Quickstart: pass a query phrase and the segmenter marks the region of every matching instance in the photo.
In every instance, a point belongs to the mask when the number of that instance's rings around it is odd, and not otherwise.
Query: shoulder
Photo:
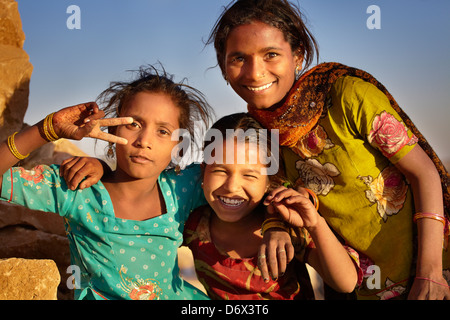
[[[170,169],[162,172],[161,174],[161,178],[170,179],[177,181],[192,181],[192,179],[200,178],[201,176],[201,169],[200,164],[191,164],[179,172],[178,172],[174,169]]]
[[[336,80],[332,87],[331,91],[334,96],[338,97],[344,103],[353,105],[354,103],[360,104],[364,101],[371,99],[379,100],[380,99],[384,100],[388,103],[389,101],[385,94],[374,85],[360,78],[351,76],[343,76]]]

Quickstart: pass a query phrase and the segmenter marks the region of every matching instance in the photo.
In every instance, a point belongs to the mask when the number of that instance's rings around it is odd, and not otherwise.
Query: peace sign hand
[[[89,102],[65,108],[55,113],[53,117],[53,127],[58,137],[76,140],[80,140],[85,137],[97,138],[108,142],[127,145],[128,141],[125,139],[102,131],[100,127],[116,126],[130,124],[133,122],[133,118],[129,117],[110,118],[102,119],[105,115],[103,111],[98,109],[98,105],[94,102]]]

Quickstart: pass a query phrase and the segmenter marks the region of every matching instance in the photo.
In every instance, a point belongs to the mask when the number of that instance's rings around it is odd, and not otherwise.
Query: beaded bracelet
[[[31,154],[23,155],[17,150],[17,149],[15,145],[14,138],[17,133],[18,132],[16,132],[9,136],[7,141],[8,147],[10,151],[18,160],[22,160],[28,157]]]

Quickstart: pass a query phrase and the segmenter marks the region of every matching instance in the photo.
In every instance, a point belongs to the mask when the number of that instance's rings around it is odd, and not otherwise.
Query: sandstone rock
[[[32,260],[11,258],[11,259],[0,260],[0,300],[56,300],[57,296],[57,288],[60,281],[60,276],[57,268],[55,262],[48,260]]]
[[[18,9],[18,5],[16,1],[10,0],[0,0],[0,141],[5,140],[10,133],[21,130],[24,116],[28,105],[29,88],[29,84],[33,68],[28,55],[23,49],[23,44],[25,40],[25,36],[22,30],[22,25]]]
[[[68,289],[66,285],[67,278],[71,275],[66,272],[67,268],[70,264],[70,253],[68,240],[65,234],[64,226],[62,217],[54,213],[45,213],[38,211],[30,210],[22,206],[14,205],[0,200],[0,259],[6,258],[49,259],[53,260],[57,265],[60,272],[61,282],[58,289],[58,300],[69,300],[73,299],[73,291]]]
[[[58,292],[58,299],[72,299],[73,293],[65,285],[68,275],[65,271],[70,264],[70,256],[68,242],[64,232],[63,219],[55,214],[38,212],[0,201],[0,258],[52,259],[58,266],[62,280]],[[26,53],[23,49],[25,35],[23,31],[17,2],[13,0],[0,0],[0,141],[6,140],[7,136],[26,127],[23,120],[28,104],[29,84],[33,68]],[[45,164],[60,163],[67,158],[74,155],[81,156],[87,155],[67,140],[61,139],[54,143],[50,143],[35,151],[24,161],[18,164],[28,169],[38,164]],[[19,279],[24,279],[25,275],[21,275]],[[0,290],[1,295],[4,290]]]

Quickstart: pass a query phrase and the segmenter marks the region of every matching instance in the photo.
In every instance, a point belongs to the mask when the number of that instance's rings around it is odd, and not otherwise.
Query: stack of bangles
[[[44,118],[42,130],[44,134],[44,138],[49,142],[51,142],[55,141],[59,139],[58,135],[55,132],[53,126],[53,117],[54,113],[50,113],[45,119]],[[23,160],[29,156],[29,154],[25,155],[22,155],[17,149],[14,138],[17,133],[17,131],[10,136],[8,137],[7,144],[10,151],[18,160]]]
[[[54,113],[51,113],[45,118],[43,124],[43,129],[42,127],[46,140],[50,142],[51,142],[55,141],[59,139],[58,135],[55,132],[53,126],[53,117]]]
[[[8,137],[7,144],[10,151],[18,160],[23,160],[29,156],[29,154],[25,155],[22,155],[17,149],[15,143],[14,138],[17,133],[17,131],[10,136]]]
[[[284,222],[284,221],[278,218],[268,218],[270,219],[266,219],[262,224],[261,231],[261,235],[265,235],[264,234],[268,229],[275,228],[279,228],[289,233],[289,229]]]

